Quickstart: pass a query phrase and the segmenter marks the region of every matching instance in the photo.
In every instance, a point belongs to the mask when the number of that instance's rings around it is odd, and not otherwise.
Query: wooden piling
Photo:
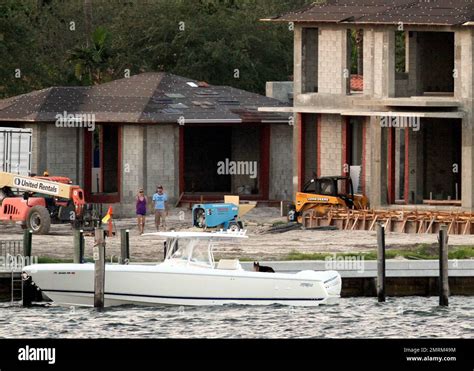
[[[120,264],[128,264],[130,259],[130,249],[129,234],[129,230],[125,229],[121,229],[121,253]]]
[[[23,242],[23,256],[28,262],[31,258],[32,252],[32,231],[27,229],[24,231]]]
[[[377,226],[377,244],[378,248],[377,253],[377,292],[378,302],[386,302],[386,296],[385,292],[386,286],[386,269],[385,246],[385,226],[380,223]]]
[[[83,264],[84,250],[85,243],[84,238],[84,231],[82,230],[75,230],[74,233],[74,263],[77,264]]]
[[[448,238],[447,227],[446,225],[442,225],[439,232],[439,239],[438,237],[439,245],[439,306],[449,306],[449,280],[448,257]]]
[[[95,232],[94,259],[95,263],[94,286],[94,307],[100,310],[104,307],[105,279],[105,243],[103,231],[102,229],[96,229]]]

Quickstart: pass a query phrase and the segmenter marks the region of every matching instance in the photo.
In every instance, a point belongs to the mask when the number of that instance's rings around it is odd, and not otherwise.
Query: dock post
[[[32,251],[32,231],[27,229],[24,231],[23,242],[23,256],[26,261],[28,261],[31,259]]]
[[[100,310],[104,307],[105,276],[105,243],[103,231],[102,229],[96,229],[95,232],[94,259],[95,263],[94,278],[94,307]]]
[[[128,263],[130,259],[130,249],[129,234],[129,230],[125,229],[121,229],[121,253],[120,264],[128,264]]]
[[[386,302],[386,292],[385,294],[386,286],[386,270],[385,247],[385,226],[380,223],[377,226],[377,247],[378,245],[377,254],[377,290],[378,302]]]
[[[449,279],[448,256],[448,239],[447,226],[443,224],[440,229],[439,236],[438,240],[440,249],[439,250],[439,306],[449,306]]]
[[[74,263],[77,264],[81,264],[83,263],[84,253],[84,234],[83,230],[75,230],[74,233]]]

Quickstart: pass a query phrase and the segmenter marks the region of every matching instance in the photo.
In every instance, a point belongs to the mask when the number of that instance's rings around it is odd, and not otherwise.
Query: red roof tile
[[[362,92],[364,88],[364,84],[363,75],[351,75],[351,91],[358,91]]]

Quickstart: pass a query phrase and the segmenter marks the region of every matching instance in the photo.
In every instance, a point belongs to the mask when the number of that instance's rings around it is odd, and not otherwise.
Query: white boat
[[[296,306],[317,306],[324,303],[328,304],[340,297],[341,287],[341,277],[337,271],[303,271],[294,274],[282,273],[267,273],[244,270],[238,260],[221,260],[215,264],[213,253],[213,245],[231,240],[248,238],[242,233],[222,232],[218,233],[194,232],[164,232],[151,234],[157,237],[166,239],[168,248],[165,260],[157,265],[129,265],[107,264],[105,276],[105,306],[110,306],[131,304],[138,305],[189,305],[202,306],[232,304],[249,305],[267,305],[276,304]],[[55,303],[63,305],[92,306],[94,295],[94,264],[38,264],[24,267],[24,271],[42,291],[47,296]]]

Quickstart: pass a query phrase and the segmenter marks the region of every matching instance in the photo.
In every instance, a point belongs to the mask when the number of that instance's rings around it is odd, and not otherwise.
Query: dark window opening
[[[318,63],[319,45],[318,47],[319,39],[319,30],[316,28],[303,28],[302,33],[302,93],[311,93],[318,92]]]
[[[110,126],[103,126],[103,193],[114,193],[118,192],[118,158],[119,142],[118,132],[117,128]]]
[[[454,71],[455,61],[454,32],[410,32],[408,47],[408,66],[410,95],[427,96],[452,96],[454,92]]]
[[[407,48],[406,47],[407,40],[405,31],[395,31],[395,48],[396,46],[395,55],[395,63],[396,73],[403,74],[407,72],[406,57]]]
[[[352,94],[363,93],[363,84],[364,56],[363,52],[364,48],[364,31],[361,29],[348,29],[348,43],[347,47],[348,61],[348,70],[345,77],[349,80],[348,91]]]

